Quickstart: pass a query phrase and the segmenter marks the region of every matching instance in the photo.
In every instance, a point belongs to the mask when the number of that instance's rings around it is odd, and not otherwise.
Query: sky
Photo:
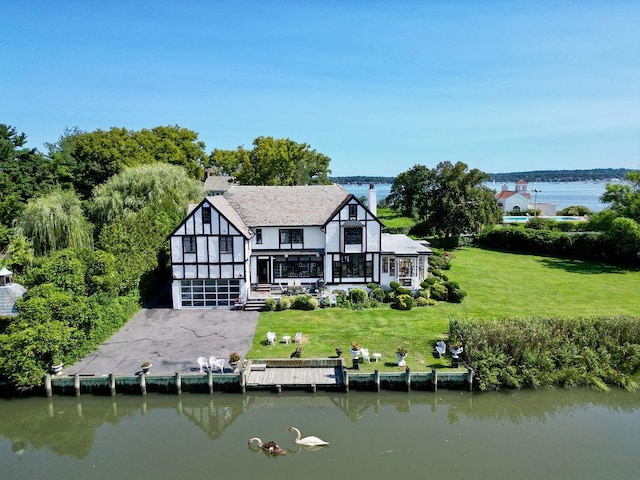
[[[364,175],[395,176],[418,164],[432,168],[444,161],[464,163],[489,173],[542,170],[640,167],[640,3],[636,1],[515,1],[338,1],[334,0],[284,1],[90,1],[28,1],[0,0],[0,121],[28,135],[28,146],[46,152],[45,142],[55,142],[69,126],[89,131],[119,127],[135,130],[173,124],[196,131],[208,151],[250,146],[259,135],[293,139],[329,156],[332,176]]]

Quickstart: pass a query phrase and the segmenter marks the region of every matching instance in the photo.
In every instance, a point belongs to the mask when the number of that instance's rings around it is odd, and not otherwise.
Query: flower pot
[[[56,374],[56,375],[60,373],[61,372],[63,368],[63,364],[61,362],[60,364],[54,365],[51,366],[51,373]]]
[[[150,371],[150,369],[152,366],[152,364],[141,365],[142,371],[145,375],[146,374]]]

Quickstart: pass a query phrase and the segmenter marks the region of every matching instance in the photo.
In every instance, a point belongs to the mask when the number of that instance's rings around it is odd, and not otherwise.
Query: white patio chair
[[[370,355],[369,350],[365,348],[361,348],[360,351],[363,361],[364,362],[370,363]]]
[[[267,340],[269,344],[274,345],[275,345],[276,337],[276,336],[275,332],[267,332]]]
[[[243,296],[239,296],[234,302],[233,310],[244,310],[246,303],[246,298]]]
[[[333,306],[337,306],[337,298],[335,294],[331,294],[328,298],[328,303],[329,307]]]
[[[301,343],[302,339],[302,332],[297,332],[294,337],[293,343]]]
[[[440,358],[441,358],[445,355],[446,351],[446,345],[444,341],[440,340],[436,343],[436,350]]]
[[[215,369],[216,365],[217,357],[213,356],[210,356],[209,359],[209,368],[212,372]]]
[[[225,358],[217,358],[213,364],[211,364],[211,368],[214,369],[214,368],[221,373],[224,373]]]
[[[204,357],[198,357],[197,362],[199,366],[199,372],[204,374],[203,369],[207,369],[209,366],[209,364],[206,358]]]

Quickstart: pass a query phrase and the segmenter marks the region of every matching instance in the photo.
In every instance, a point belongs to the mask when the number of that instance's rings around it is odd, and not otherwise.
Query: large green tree
[[[196,132],[177,126],[162,126],[135,131],[114,127],[107,131],[99,130],[87,133],[70,132],[53,151],[61,169],[63,165],[69,168],[76,189],[83,199],[88,198],[94,187],[103,183],[125,168],[160,162],[182,166],[191,178],[201,179],[206,156],[204,143],[199,140]]]
[[[487,174],[477,169],[468,169],[467,165],[461,162],[454,163],[442,162],[432,169],[417,165],[398,176],[392,187],[393,191],[391,197],[392,204],[405,215],[410,215],[422,222],[418,227],[419,233],[456,240],[461,234],[478,232],[483,226],[498,223],[501,219],[501,214],[492,190],[482,184],[489,178]]]
[[[35,149],[26,147],[27,139],[26,134],[17,132],[16,128],[5,124],[0,124],[0,224],[10,228],[14,219],[24,207],[29,198],[51,190],[54,183],[46,158]]]
[[[427,182],[430,175],[430,171],[426,166],[416,164],[409,170],[398,175],[395,179],[393,183],[387,200],[391,208],[400,212],[403,216],[417,218],[418,216],[418,204],[427,187]]]
[[[253,142],[253,148],[247,151],[241,146],[236,151],[214,150],[209,157],[210,165],[217,174],[232,175],[241,185],[271,185],[282,186],[330,184],[329,175],[329,157],[314,150],[306,143],[297,143],[289,139],[276,139],[272,137],[258,137]]]
[[[73,190],[56,190],[44,196],[32,198],[21,213],[16,219],[15,224],[16,236],[24,236],[30,241],[36,254],[41,255],[54,250],[58,250],[70,247],[89,247],[93,246],[92,226],[85,217],[80,200]]]
[[[640,171],[633,171],[626,174],[626,183],[610,183],[606,185],[605,192],[601,197],[601,202],[610,204],[610,208],[617,216],[630,218],[640,223]]]

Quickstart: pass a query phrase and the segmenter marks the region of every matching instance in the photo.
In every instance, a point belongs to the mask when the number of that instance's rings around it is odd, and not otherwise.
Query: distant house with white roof
[[[238,296],[251,297],[253,291],[276,289],[293,281],[309,286],[322,282],[335,288],[361,287],[371,282],[382,285],[395,281],[411,289],[417,289],[427,275],[428,257],[432,252],[429,247],[404,235],[382,234],[382,225],[375,214],[375,200],[370,209],[339,185],[296,186],[247,186],[231,185],[221,195],[207,196],[199,204],[190,206],[187,216],[170,235],[171,250],[173,307],[177,309],[229,307]],[[377,197],[371,185],[369,202]]]

